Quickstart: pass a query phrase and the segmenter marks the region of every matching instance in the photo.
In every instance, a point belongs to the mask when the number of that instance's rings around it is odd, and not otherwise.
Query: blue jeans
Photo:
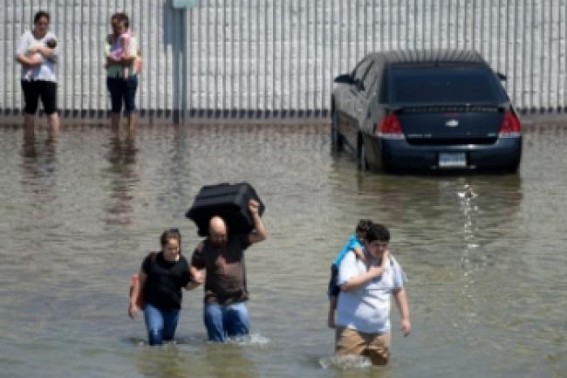
[[[123,103],[127,114],[129,114],[136,110],[135,103],[135,97],[138,84],[138,80],[137,75],[131,75],[127,79],[119,78],[115,78],[107,77],[107,87],[110,93],[111,101],[111,113],[121,113]]]
[[[233,304],[224,306],[216,303],[205,304],[204,311],[204,320],[208,335],[209,340],[217,342],[225,342],[227,337],[235,337],[248,335],[249,331],[249,323],[247,305],[243,302]]]
[[[148,334],[149,345],[161,345],[165,341],[171,341],[174,337],[175,332],[178,322],[180,309],[162,309],[154,306],[146,302],[144,312],[145,321]]]

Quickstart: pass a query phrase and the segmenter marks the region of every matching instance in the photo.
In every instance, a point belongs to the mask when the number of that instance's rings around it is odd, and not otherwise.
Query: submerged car
[[[338,152],[348,148],[355,154],[359,169],[366,170],[370,168],[388,172],[407,171],[439,172],[473,170],[482,171],[517,172],[521,160],[522,140],[520,120],[501,82],[507,79],[505,75],[494,72],[478,52],[465,50],[424,50],[420,51],[390,51],[369,54],[358,63],[351,73],[338,76],[334,80],[337,85],[332,94],[331,113],[332,117],[331,142],[333,149]]]

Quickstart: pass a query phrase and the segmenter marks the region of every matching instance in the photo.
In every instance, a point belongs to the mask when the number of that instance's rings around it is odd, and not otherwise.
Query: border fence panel
[[[175,9],[173,0],[4,0],[0,10],[0,55],[4,58],[0,73],[3,92],[0,96],[0,115],[18,115],[23,107],[19,76],[20,67],[14,59],[16,45],[22,33],[31,28],[33,16],[39,9],[51,13],[51,29],[59,38],[63,54],[58,65],[59,88],[57,101],[65,117],[106,117],[109,107],[103,64],[103,41],[109,30],[109,19],[114,12],[124,11],[130,16],[132,30],[139,40],[144,61],[136,102],[142,117],[183,119],[194,117],[323,117],[328,115],[334,76],[349,71],[367,52],[394,49],[424,49],[453,48],[478,50],[495,69],[507,75],[506,87],[518,109],[530,112],[567,112],[567,0],[279,0],[197,0],[195,7]]]

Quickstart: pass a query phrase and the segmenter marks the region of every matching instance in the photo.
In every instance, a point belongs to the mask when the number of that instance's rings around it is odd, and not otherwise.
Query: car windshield
[[[432,68],[395,68],[390,71],[389,90],[390,103],[395,104],[471,104],[488,104],[505,102],[506,99],[494,74],[487,69],[475,68]]]

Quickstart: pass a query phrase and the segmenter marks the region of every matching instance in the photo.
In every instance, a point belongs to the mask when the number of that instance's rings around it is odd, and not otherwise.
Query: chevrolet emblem
[[[450,119],[452,120],[448,120],[445,124],[445,126],[450,127],[457,127],[459,125],[459,121],[456,119]]]

